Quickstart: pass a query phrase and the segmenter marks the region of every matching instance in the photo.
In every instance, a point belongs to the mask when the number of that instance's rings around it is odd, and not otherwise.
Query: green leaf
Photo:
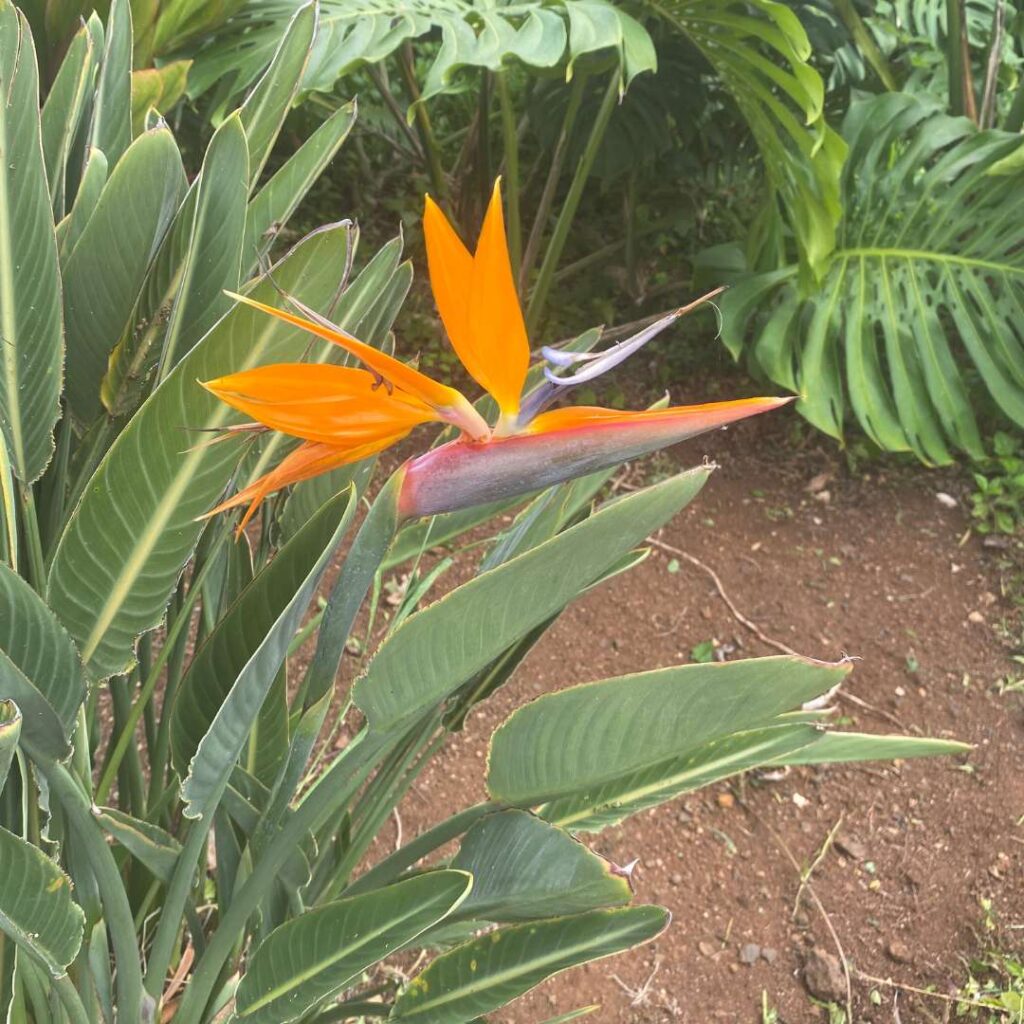
[[[67,398],[77,418],[86,423],[100,412],[100,386],[113,348],[122,335],[133,328],[133,313],[152,261],[183,196],[186,182],[178,148],[168,128],[162,127],[145,133],[132,143],[110,174],[93,212],[64,263],[64,314],[67,343]]]
[[[711,472],[701,467],[611,503],[582,523],[460,587],[426,609],[413,615],[383,643],[365,674],[354,684],[353,699],[366,716],[372,730],[386,731],[442,702],[472,675],[493,661],[502,651],[571,601],[622,555],[663,524],[696,495]]]
[[[78,654],[69,635],[29,584],[5,565],[0,562],[0,607],[5,611],[0,617],[0,699],[15,698],[25,718],[23,727],[24,738],[37,749],[61,759],[67,753],[67,741],[74,731],[78,710],[85,696],[84,674]]]
[[[395,1003],[389,1020],[414,1021],[418,1024],[461,1024],[474,1016],[495,1010],[537,985],[546,978],[574,966],[616,953],[652,939],[667,926],[670,914],[661,907],[641,906],[632,908],[593,911],[584,914],[499,929],[459,947],[433,961],[428,968],[415,977]]]
[[[135,637],[159,624],[171,593],[203,527],[196,518],[209,510],[226,487],[240,455],[235,443],[190,447],[187,431],[221,429],[242,419],[196,383],[263,363],[296,360],[308,349],[308,335],[246,307],[234,307],[188,354],[140,408],[111,447],[87,486],[62,536],[52,562],[48,584],[49,602],[78,644],[88,670],[99,679],[123,671],[132,664]],[[275,281],[313,307],[326,306],[337,288],[345,249],[345,230],[336,228],[314,234],[298,245],[273,271]],[[277,293],[270,281],[262,280],[250,292],[259,301],[273,302]]]
[[[576,794],[556,799],[539,808],[543,817],[562,827],[574,831],[597,832],[643,810],[737,774],[775,761],[813,744],[822,733],[805,724],[782,725],[736,733],[709,741],[691,752],[664,760],[636,771],[628,771],[613,780],[587,788]]]
[[[591,790],[693,751],[712,740],[772,722],[776,717],[835,687],[849,671],[849,664],[832,665],[788,656],[779,656],[736,662],[686,665],[584,684],[541,697],[513,713],[492,737],[487,782],[491,798],[528,807],[559,796]]]
[[[288,753],[290,737],[289,733],[288,676],[286,666],[282,666],[275,677],[257,717],[248,740],[248,769],[252,775],[268,787],[272,786]]]
[[[60,284],[50,196],[47,188],[40,132],[37,65],[25,17],[6,0],[0,8],[0,153],[0,391],[0,443],[6,444],[14,471],[24,485],[40,477],[53,453],[53,429],[59,415],[63,345],[61,333]]]
[[[460,871],[432,871],[367,894],[329,903],[307,912],[273,931],[255,952],[236,993],[236,1019],[252,1024],[286,1024],[341,990],[371,965],[405,946],[432,925],[445,918],[464,899],[472,884],[472,877]]]
[[[12,760],[19,741],[22,722],[22,716],[20,710],[14,702],[9,700],[0,700],[0,793],[3,790]]]
[[[53,215],[59,219],[65,214],[65,176],[69,156],[87,101],[96,70],[96,57],[92,36],[88,28],[83,25],[76,34],[66,53],[43,106],[41,116],[41,127],[46,175],[49,185]]]
[[[105,47],[94,100],[91,144],[105,153],[111,167],[114,168],[131,143],[131,97],[132,29],[130,0],[111,0],[105,33]]]
[[[799,20],[788,6],[775,0],[644,0],[644,8],[660,15],[688,37],[707,60],[742,112],[760,151],[773,192],[783,204],[796,239],[802,264],[810,270],[809,278],[817,278],[835,245],[837,225],[843,212],[838,187],[846,148],[840,136],[828,126],[824,113],[824,83],[810,63],[811,45]]]
[[[146,115],[152,109],[161,114],[167,113],[183,96],[186,88],[188,71],[191,65],[191,60],[176,60],[158,67],[146,68],[132,72],[131,80],[132,134],[140,134],[144,129]]]
[[[354,100],[341,106],[316,129],[258,192],[249,204],[242,248],[243,265],[250,268],[257,265],[270,249],[276,235],[287,223],[302,199],[329,164],[349,134],[356,117],[356,104]]]
[[[280,519],[282,537],[286,540],[294,536],[309,519],[330,497],[352,485],[357,498],[364,492],[377,463],[376,457],[372,457],[337,469],[294,485],[286,500]]]
[[[177,692],[172,725],[172,747],[180,774],[188,773],[182,788],[186,817],[205,817],[216,804],[244,745],[327,565],[347,529],[354,509],[351,491],[345,491],[324,506],[249,584],[195,657]]]
[[[0,929],[23,949],[43,963],[54,977],[62,977],[79,950],[84,926],[84,913],[71,899],[71,882],[58,866],[35,847],[0,827],[0,863],[4,864],[0,877]]]
[[[450,867],[468,872],[473,878],[472,892],[459,908],[458,917],[469,920],[518,921],[575,914],[584,911],[629,903],[632,895],[627,878],[612,872],[610,864],[560,829],[524,811],[511,810],[484,817],[467,832]]]
[[[756,341],[752,357],[773,380],[802,392],[797,408],[814,426],[841,438],[846,403],[867,435],[884,450],[911,451],[927,464],[949,463],[953,446],[979,459],[984,450],[973,411],[985,391],[1009,420],[1024,426],[1024,337],[1020,324],[1024,301],[1024,257],[1012,225],[1016,199],[1024,183],[1024,166],[1004,176],[992,176],[1002,160],[1021,145],[1017,133],[979,130],[965,118],[950,118],[935,101],[904,93],[892,93],[853,103],[841,129],[851,149],[842,180],[843,217],[840,241],[818,286],[802,291],[793,268],[751,278],[723,296],[724,340],[738,354],[750,332],[788,338],[785,351]]]
[[[61,266],[65,264],[67,257],[74,248],[84,229],[95,210],[107,180],[108,170],[107,160],[101,151],[91,148],[89,153],[71,211],[57,226],[56,232]]]
[[[160,881],[167,883],[173,874],[182,845],[161,828],[146,821],[140,820],[115,808],[102,807],[94,810],[94,816],[102,828],[123,846]]]
[[[852,762],[870,760],[887,760],[937,756],[949,756],[966,753],[973,748],[968,744],[925,737],[830,732],[819,733],[816,741],[790,754],[783,755],[774,759],[775,763],[799,765]]]
[[[256,85],[240,109],[241,120],[249,143],[250,170],[250,190],[257,182],[296,93],[305,70],[317,22],[317,5],[313,2],[308,2],[298,9],[290,21],[267,71]]]
[[[246,189],[249,165],[246,137],[239,116],[234,114],[217,129],[207,150],[200,175],[189,243],[181,273],[181,282],[173,303],[164,337],[161,370],[164,376],[230,307],[232,301],[224,293],[225,289],[237,291],[239,281],[242,243],[246,218]]]

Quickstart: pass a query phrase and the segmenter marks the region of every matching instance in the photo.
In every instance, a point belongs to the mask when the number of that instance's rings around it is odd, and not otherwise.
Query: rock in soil
[[[749,943],[742,946],[739,952],[739,959],[743,964],[751,965],[761,958],[761,947],[753,943]]]
[[[908,946],[899,940],[891,940],[886,947],[886,953],[888,957],[898,964],[910,964],[913,959],[912,953]]]
[[[844,999],[846,995],[845,977],[839,960],[829,953],[815,949],[808,954],[803,970],[803,980],[808,992],[814,997],[827,1002],[835,1002]]]
[[[838,834],[835,840],[835,845],[837,849],[852,860],[861,861],[867,856],[867,849],[865,845],[855,837],[845,834]]]

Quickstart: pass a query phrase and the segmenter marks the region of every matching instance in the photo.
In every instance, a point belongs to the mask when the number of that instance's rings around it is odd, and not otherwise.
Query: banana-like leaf
[[[356,117],[356,104],[354,100],[343,105],[326,119],[303,143],[299,148],[273,175],[250,202],[246,218],[245,237],[242,248],[243,266],[252,269],[266,255],[279,231],[285,226],[301,200],[330,163],[349,133]]]
[[[468,872],[474,879],[471,893],[459,908],[458,915],[462,919],[507,922],[570,915],[629,903],[632,895],[629,883],[623,875],[613,873],[611,864],[560,829],[525,811],[510,810],[484,817],[467,832],[450,867]]]
[[[497,1009],[551,976],[576,965],[617,953],[652,939],[668,925],[669,912],[653,905],[627,908],[593,911],[583,914],[508,927],[486,934],[437,958],[411,982],[394,1005],[389,1020],[425,1024],[460,1024],[478,1015]]]
[[[164,376],[192,346],[230,307],[231,301],[224,293],[225,289],[236,291],[239,281],[242,240],[245,228],[247,185],[249,178],[249,160],[246,136],[239,115],[232,115],[217,129],[208,147],[200,174],[189,243],[181,273],[181,283],[174,300],[164,336],[161,368]]]
[[[39,849],[0,827],[0,864],[4,865],[0,877],[0,929],[23,949],[43,963],[54,977],[61,977],[76,956],[81,943],[84,925],[84,911],[71,899],[71,882],[58,866]]]
[[[210,508],[227,485],[240,453],[234,442],[194,446],[207,430],[217,431],[241,419],[196,383],[263,363],[299,360],[308,347],[308,335],[245,307],[235,307],[199,342],[140,408],[107,453],[88,485],[62,536],[52,562],[48,584],[49,603],[76,640],[90,674],[103,679],[132,665],[135,638],[159,623],[170,595],[202,529],[196,519]],[[346,244],[344,229],[334,228],[313,234],[297,246],[273,271],[274,280],[314,307],[325,307],[338,287]],[[259,301],[274,302],[277,293],[269,280],[262,280],[250,292]]]
[[[462,586],[421,612],[414,614],[384,642],[366,672],[354,685],[353,699],[367,717],[371,729],[384,732],[442,702],[475,673],[483,669],[511,645],[574,599],[616,560],[668,520],[697,494],[711,471],[700,467],[610,504],[579,525]]]
[[[376,891],[327,904],[309,911],[272,932],[255,953],[236,993],[236,1019],[247,1024],[286,1024],[341,990],[370,966],[404,946],[456,909],[470,890],[473,880],[466,872],[445,870],[427,873]]]
[[[61,219],[65,212],[65,188],[68,157],[83,113],[86,108],[88,93],[96,74],[97,58],[91,33],[84,24],[75,36],[65,55],[42,109],[41,122],[43,150],[54,218]]]
[[[543,696],[514,712],[492,736],[487,783],[491,798],[528,807],[556,797],[588,791],[694,751],[713,740],[768,723],[835,687],[849,671],[849,664],[834,665],[787,656],[779,656],[735,662],[685,665],[585,684]]]
[[[151,264],[184,194],[186,182],[178,147],[166,126],[148,131],[133,142],[113,168],[93,212],[64,263],[64,313],[67,342],[67,399],[78,420],[88,423],[100,412],[100,387],[113,348],[122,335],[133,328],[133,314]]]
[[[249,145],[250,170],[250,189],[256,184],[301,82],[310,54],[310,50],[317,27],[318,6],[311,0],[297,10],[280,39],[268,68],[240,109],[241,119]]]
[[[108,177],[108,163],[103,153],[93,147],[89,152],[71,211],[57,224],[56,231],[61,267],[65,265],[67,257],[74,248],[84,229],[95,210]]]
[[[424,83],[423,99],[449,90],[460,68],[498,69],[506,62],[518,61],[543,70],[564,63],[571,74],[572,63],[587,53],[608,52],[617,55],[625,84],[642,72],[656,69],[655,49],[644,27],[619,6],[603,0],[560,0],[552,4],[532,1],[507,7],[487,6],[461,0],[441,0],[428,5],[322,0],[316,39],[302,85],[303,92],[331,92],[336,81],[362,65],[384,60],[403,44],[439,29],[442,42]],[[190,95],[199,96],[227,77],[233,95],[250,85],[272,57],[286,20],[296,8],[289,0],[257,0],[246,4],[213,46],[198,52],[189,83]]]
[[[354,509],[351,490],[326,503],[246,588],[195,657],[177,693],[172,726],[172,745],[180,774],[188,773],[182,788],[186,816],[201,817],[212,811],[242,750],[325,569],[347,529]]]
[[[597,832],[641,811],[747,770],[799,754],[824,735],[807,724],[792,724],[740,732],[709,741],[695,750],[634,771],[628,771],[613,780],[589,787],[576,794],[556,799],[542,806],[538,811],[545,819],[574,832]]]
[[[176,60],[158,67],[148,67],[132,72],[131,81],[131,120],[133,134],[138,135],[144,130],[145,119],[150,109],[165,115],[185,94],[188,71],[192,61],[186,60]]]
[[[5,565],[0,563],[0,663],[0,699],[14,698],[25,717],[23,728],[24,738],[37,749],[57,758],[67,753],[67,740],[73,733],[79,708],[85,696],[84,674],[78,654],[69,635],[29,584]]]
[[[309,519],[330,497],[352,485],[357,498],[364,492],[377,462],[376,456],[337,469],[294,485],[286,501],[280,517],[281,537],[286,540],[294,536]]]
[[[20,737],[22,718],[21,712],[15,703],[9,700],[0,700],[0,791],[3,790],[14,754]]]
[[[801,261],[809,270],[811,279],[820,276],[824,264],[835,245],[836,231],[842,211],[838,186],[846,148],[839,135],[827,125],[824,113],[824,83],[809,61],[812,49],[800,21],[788,6],[775,0],[643,0],[644,8],[660,15],[682,32],[700,49],[741,111],[759,147],[772,188],[784,206],[797,241]]]
[[[6,444],[15,473],[24,485],[40,477],[53,453],[53,430],[59,415],[63,352],[57,251],[41,141],[37,66],[27,22],[8,0],[0,6],[0,278],[0,443]]]
[[[105,46],[94,99],[90,143],[106,155],[111,168],[115,167],[131,142],[131,109],[132,21],[130,0],[111,0],[105,33]]]
[[[94,816],[102,828],[123,846],[160,881],[169,882],[181,851],[181,844],[165,831],[152,823],[135,818],[115,808],[104,807],[94,810]]]
[[[1009,420],[1024,427],[1024,256],[1015,226],[1017,200],[1024,183],[1020,135],[978,130],[967,119],[947,117],[936,102],[898,92],[855,103],[842,126],[851,151],[843,179],[844,214],[839,245],[830,258],[820,286],[802,292],[794,267],[750,278],[725,294],[723,301],[723,340],[737,356],[750,332],[756,335],[749,354],[769,378],[802,394],[797,408],[811,423],[835,437],[842,437],[847,400],[862,428],[877,445],[890,451],[912,451],[929,465],[950,462],[950,445],[979,457],[983,450],[972,406],[972,374]]]
[[[887,760],[963,754],[971,749],[970,744],[927,737],[830,732],[818,733],[814,742],[789,754],[785,754],[774,759],[776,763],[798,765],[851,762],[870,760]]]

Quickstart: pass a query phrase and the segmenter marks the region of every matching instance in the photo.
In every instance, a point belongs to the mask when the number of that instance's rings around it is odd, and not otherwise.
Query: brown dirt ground
[[[834,660],[847,653],[860,659],[839,703],[843,726],[865,731],[905,731],[960,739],[975,744],[967,758],[798,769],[778,782],[749,776],[680,798],[584,841],[619,865],[637,858],[636,901],[663,903],[674,915],[670,929],[647,947],[558,976],[490,1019],[515,1024],[542,1021],[581,1005],[599,1002],[594,1024],[761,1020],[762,992],[786,1024],[828,1019],[803,986],[803,965],[816,949],[835,954],[838,938],[852,974],[854,1018],[859,1024],[948,1020],[944,1003],[902,994],[894,1016],[892,989],[860,979],[856,972],[946,992],[965,978],[965,960],[983,949],[981,897],[992,898],[1005,945],[1024,940],[1024,700],[996,686],[1014,667],[998,627],[1011,609],[1000,591],[999,554],[969,534],[964,476],[876,462],[851,472],[841,454],[817,438],[791,444],[796,416],[788,412],[691,441],[654,464],[662,472],[710,457],[721,466],[696,501],[661,532],[661,540],[694,556],[718,573],[728,597],[768,636],[815,658]],[[686,662],[694,645],[711,639],[733,658],[777,653],[734,618],[706,573],[660,549],[639,567],[605,584],[566,612],[510,682],[470,716],[467,726],[425,772],[400,809],[405,841],[437,820],[483,798],[483,764],[489,734],[514,709],[538,694],[583,681]],[[839,838],[813,870],[811,885],[821,907],[808,896],[795,908],[801,869],[813,862],[840,818]],[[750,966],[740,960],[739,950],[751,943],[768,952]],[[937,490],[956,495],[959,506],[949,510],[936,499]],[[444,579],[446,588],[466,573],[457,569]],[[881,1007],[869,1001],[872,987],[882,995]]]

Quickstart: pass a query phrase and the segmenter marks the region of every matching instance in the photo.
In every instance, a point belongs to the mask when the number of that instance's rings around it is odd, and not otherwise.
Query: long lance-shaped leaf
[[[65,212],[66,169],[70,151],[83,113],[86,108],[88,93],[96,73],[96,55],[92,35],[87,27],[83,25],[72,40],[44,104],[41,114],[42,143],[54,218],[61,219]]]
[[[814,742],[791,753],[782,755],[774,759],[775,763],[799,765],[852,762],[871,760],[887,760],[963,754],[971,749],[970,744],[928,737],[864,734],[830,731],[819,734]]]
[[[530,806],[559,796],[586,791],[692,751],[717,738],[768,723],[836,686],[850,669],[848,664],[833,665],[785,656],[728,663],[680,666],[581,685],[539,698],[514,712],[492,737],[487,784],[494,799]]]
[[[182,791],[188,816],[202,816],[212,809],[246,740],[333,551],[348,527],[355,505],[349,490],[324,505],[242,593],[196,656],[177,694],[171,743],[180,772],[188,772]]]
[[[538,811],[544,818],[573,832],[598,832],[644,810],[718,781],[789,756],[815,743],[821,734],[810,724],[779,725],[739,732],[709,741],[696,749],[633,771],[627,771],[612,780],[585,788],[579,792],[544,804]]]
[[[269,250],[277,234],[286,224],[302,199],[329,164],[347,137],[356,118],[356,101],[341,106],[314,131],[251,200],[248,208],[242,252],[243,266],[252,269]]]
[[[131,78],[132,56],[132,24],[130,0],[111,0],[105,33],[105,47],[94,100],[91,144],[105,153],[112,169],[131,143]]]
[[[0,6],[0,175],[0,443],[7,445],[15,473],[26,485],[41,476],[53,453],[53,428],[58,418],[63,355],[57,250],[41,145],[36,58],[26,20],[8,0]]]
[[[51,756],[63,757],[76,722],[78,710],[85,696],[84,674],[78,654],[70,637],[51,611],[29,584],[5,565],[0,563],[0,668],[0,698],[12,698],[17,701],[25,717],[23,729],[26,739]]]
[[[236,1018],[247,1024],[286,1024],[341,990],[367,968],[411,942],[417,936],[449,915],[465,898],[473,882],[472,876],[460,870],[430,872],[380,890],[318,907],[279,927],[258,947],[236,993]]]
[[[165,334],[159,372],[163,378],[183,355],[232,304],[224,293],[225,289],[235,292],[239,279],[242,241],[246,218],[246,188],[249,170],[248,147],[240,116],[234,114],[217,129],[207,150],[200,176],[190,240],[183,267],[181,284],[172,306]]]
[[[56,232],[59,254],[62,268],[73,250],[86,225],[94,212],[106,183],[109,169],[106,157],[99,149],[92,148],[89,152],[71,211],[57,224]]]
[[[192,439],[206,436],[192,431],[219,430],[241,419],[196,383],[263,363],[299,360],[308,345],[308,337],[253,310],[235,308],[186,356],[134,416],[100,464],[62,536],[52,563],[48,583],[49,603],[77,642],[89,672],[100,678],[125,670],[133,661],[133,641],[141,633],[157,625],[179,575],[203,528],[196,518],[210,509],[225,487],[238,460],[238,448],[230,443],[193,447]],[[345,229],[335,227],[317,232],[298,245],[273,271],[274,280],[313,306],[325,307],[337,289],[345,250]],[[272,302],[277,293],[269,280],[258,283],[251,293],[262,301]]]
[[[650,905],[613,910],[604,910],[499,929],[442,955],[415,978],[396,1002],[389,1019],[395,1021],[413,1021],[419,1024],[458,1024],[501,1007],[546,978],[574,966],[622,951],[652,939],[668,925],[669,913],[662,908]]]
[[[140,135],[113,168],[93,212],[64,263],[64,310],[67,340],[67,398],[78,420],[89,423],[100,411],[100,387],[112,349],[123,334],[133,328],[133,313],[152,261],[183,196],[186,183],[178,147],[166,125]]]
[[[543,544],[458,588],[427,609],[413,615],[383,644],[364,675],[355,685],[353,699],[366,715],[372,729],[384,732],[443,701],[472,675],[485,667],[509,646],[576,597],[618,559],[688,503],[706,482],[710,469],[700,467],[612,503],[582,523]]]
[[[169,881],[181,850],[181,844],[161,828],[149,822],[137,819],[115,808],[103,807],[95,810],[94,814],[100,826],[126,849],[158,879],[164,882]]]
[[[20,736],[22,720],[21,712],[15,703],[9,700],[0,700],[0,792],[2,792]]]
[[[297,91],[308,61],[310,49],[316,29],[318,8],[316,2],[306,2],[294,15],[267,70],[240,108],[241,120],[249,142],[250,168],[250,189],[257,182]]]
[[[560,829],[524,811],[510,810],[484,817],[467,832],[450,867],[469,872],[475,880],[469,898],[459,907],[459,917],[467,920],[516,921],[567,915],[630,903],[632,893],[628,880],[620,873],[614,873],[610,864]]]
[[[0,862],[4,866],[0,876],[0,929],[23,949],[44,964],[49,972],[56,978],[62,977],[77,954],[81,942],[84,924],[84,913],[71,899],[71,882],[61,869],[39,849],[0,827]]]

